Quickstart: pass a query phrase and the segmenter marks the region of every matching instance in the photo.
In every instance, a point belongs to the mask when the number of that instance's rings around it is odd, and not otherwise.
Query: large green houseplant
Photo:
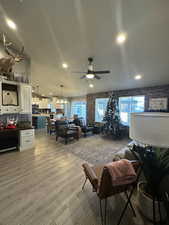
[[[142,198],[142,200],[148,198],[151,202],[155,196],[156,200],[160,201],[167,190],[169,193],[169,186],[167,187],[163,185],[162,184],[165,179],[169,176],[169,149],[160,148],[154,147],[148,147],[150,146],[145,147],[133,145],[131,150],[135,153],[137,153],[137,154],[142,162],[142,168],[146,182],[142,183],[143,184],[141,188],[143,193],[144,193],[145,198]],[[139,204],[143,204],[143,210],[145,206],[143,202],[139,202]],[[150,213],[151,215],[149,219],[152,219],[152,213]]]
[[[155,195],[160,197],[159,194],[162,194],[160,190],[159,190],[161,182],[164,177],[169,174],[169,149],[150,147],[144,147],[133,145],[132,150],[138,154],[142,162],[142,164],[143,172],[147,182],[146,189],[147,193],[148,193],[151,195]]]

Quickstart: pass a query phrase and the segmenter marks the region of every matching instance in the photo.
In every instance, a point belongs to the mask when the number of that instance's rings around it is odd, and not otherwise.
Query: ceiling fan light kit
[[[87,74],[86,73],[86,78],[89,79],[93,79],[95,75],[91,73]]]
[[[100,74],[109,74],[110,72],[109,70],[95,71],[94,69],[93,62],[93,58],[89,57],[88,60],[88,70],[85,75],[82,76],[81,79],[96,79],[100,80],[101,78],[101,77],[97,75]],[[84,73],[82,72],[75,72],[78,73]]]

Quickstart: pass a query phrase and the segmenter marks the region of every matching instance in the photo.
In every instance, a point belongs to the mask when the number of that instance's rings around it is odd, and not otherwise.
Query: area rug
[[[60,140],[58,144],[59,146],[62,144],[65,151],[70,152],[75,155],[81,159],[86,161],[92,164],[97,164],[106,163],[112,161],[113,157],[116,153],[122,149],[129,143],[129,139],[115,140],[108,138],[103,137],[100,135],[92,135],[94,136],[89,136],[85,138],[81,137],[79,141],[73,141],[66,145]]]

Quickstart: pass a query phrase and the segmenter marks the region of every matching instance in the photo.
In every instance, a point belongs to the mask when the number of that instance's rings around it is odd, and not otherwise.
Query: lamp
[[[130,138],[140,143],[147,145],[158,147],[169,147],[169,113],[153,113],[148,112],[150,113],[145,112],[147,113],[132,113],[131,115],[130,128],[129,133],[130,131]]]
[[[67,104],[68,102],[66,98],[62,97],[63,95],[63,90],[64,86],[62,85],[58,86],[60,87],[60,96],[58,97],[53,97],[53,102],[55,102],[57,104]]]

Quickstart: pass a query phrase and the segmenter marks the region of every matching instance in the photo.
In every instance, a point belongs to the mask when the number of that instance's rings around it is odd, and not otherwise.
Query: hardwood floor
[[[15,152],[5,153],[0,155],[0,225],[100,225],[99,204],[95,193],[93,193],[89,184],[87,184],[84,191],[80,190],[84,181],[84,176],[81,165],[84,162],[76,156],[64,150],[64,144],[62,148],[55,142],[55,138],[40,133],[37,137],[36,149],[23,152]],[[117,220],[124,205],[124,200],[121,196],[109,199],[108,222],[109,225],[116,224]],[[132,213],[129,209],[121,224],[143,224],[139,216],[137,219],[132,218]]]

